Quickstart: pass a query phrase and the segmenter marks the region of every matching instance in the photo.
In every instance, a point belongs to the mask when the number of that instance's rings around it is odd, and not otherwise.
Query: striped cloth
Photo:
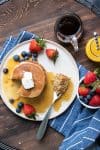
[[[83,150],[85,149],[95,142],[96,138],[100,135],[100,110],[93,110],[85,108],[81,105],[78,99],[76,98],[73,103],[66,112],[62,113],[64,114],[54,119],[50,122],[50,126],[52,127],[65,136],[65,137],[62,143],[59,148],[59,150]],[[78,64],[80,79],[87,71],[83,66],[79,65]],[[100,150],[100,146],[99,149],[97,150]]]
[[[64,140],[63,141],[59,147],[59,150],[84,150],[89,146],[94,143],[96,139],[100,134],[100,110],[91,110],[83,107],[80,103],[77,98],[76,98],[70,107],[61,115],[57,117],[49,122],[49,125],[57,131],[65,136]],[[28,40],[32,38],[36,38],[37,36],[34,34],[24,31],[23,31],[16,37],[14,37],[10,36],[6,41],[4,44],[0,54],[0,62],[1,62],[6,53],[17,44],[24,41]],[[87,71],[83,66],[79,65],[78,64],[80,79]],[[100,147],[98,147],[98,150],[100,150]],[[90,149],[92,150],[92,148]]]
[[[8,1],[10,0],[0,0],[0,5]]]
[[[75,0],[78,2],[84,5],[85,6],[86,6],[91,9],[94,13],[100,17],[100,0]]]

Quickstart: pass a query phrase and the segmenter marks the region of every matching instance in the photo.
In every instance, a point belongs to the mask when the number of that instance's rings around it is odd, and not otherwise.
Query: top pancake
[[[45,86],[46,82],[46,73],[44,69],[39,63],[31,61],[26,61],[28,62],[22,62],[14,68],[13,72],[12,73],[11,79],[16,80],[21,80],[23,76],[24,72],[31,72],[32,74],[32,76],[34,83],[35,86],[31,89],[26,90],[21,84],[21,86],[19,90],[18,89],[18,94],[23,97],[34,98],[34,97],[38,97],[42,92]]]

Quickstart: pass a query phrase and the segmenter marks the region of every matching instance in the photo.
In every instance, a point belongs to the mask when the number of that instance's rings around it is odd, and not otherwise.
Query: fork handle
[[[41,140],[43,137],[47,128],[47,126],[49,118],[51,111],[51,109],[53,105],[51,105],[46,114],[43,120],[40,125],[36,135],[36,139],[39,140]]]

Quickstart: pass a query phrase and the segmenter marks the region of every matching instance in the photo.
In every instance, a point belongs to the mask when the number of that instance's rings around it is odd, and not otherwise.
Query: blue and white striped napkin
[[[6,2],[10,1],[8,0],[0,0],[0,5],[5,3]]]
[[[60,133],[64,135],[65,138],[59,147],[59,150],[84,150],[89,146],[94,143],[98,136],[100,136],[100,109],[96,110],[91,110],[83,107],[80,103],[77,98],[76,98],[69,108],[61,115],[50,121],[49,124],[50,126]],[[37,37],[36,35],[29,32],[23,31],[16,37],[14,37],[10,36],[6,41],[3,46],[2,50],[0,52],[0,62],[1,62],[6,53],[17,44],[30,39],[32,38],[36,38]],[[80,79],[87,71],[83,66],[79,65],[78,64]],[[98,150],[100,150],[100,147],[98,147]]]

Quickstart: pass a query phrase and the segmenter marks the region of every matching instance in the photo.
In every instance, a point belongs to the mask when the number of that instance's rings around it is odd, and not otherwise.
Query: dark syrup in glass
[[[58,27],[57,31],[61,33],[66,36],[75,34],[78,30],[80,27],[80,23],[78,19],[73,16],[67,16],[63,17],[60,21],[58,25]]]

